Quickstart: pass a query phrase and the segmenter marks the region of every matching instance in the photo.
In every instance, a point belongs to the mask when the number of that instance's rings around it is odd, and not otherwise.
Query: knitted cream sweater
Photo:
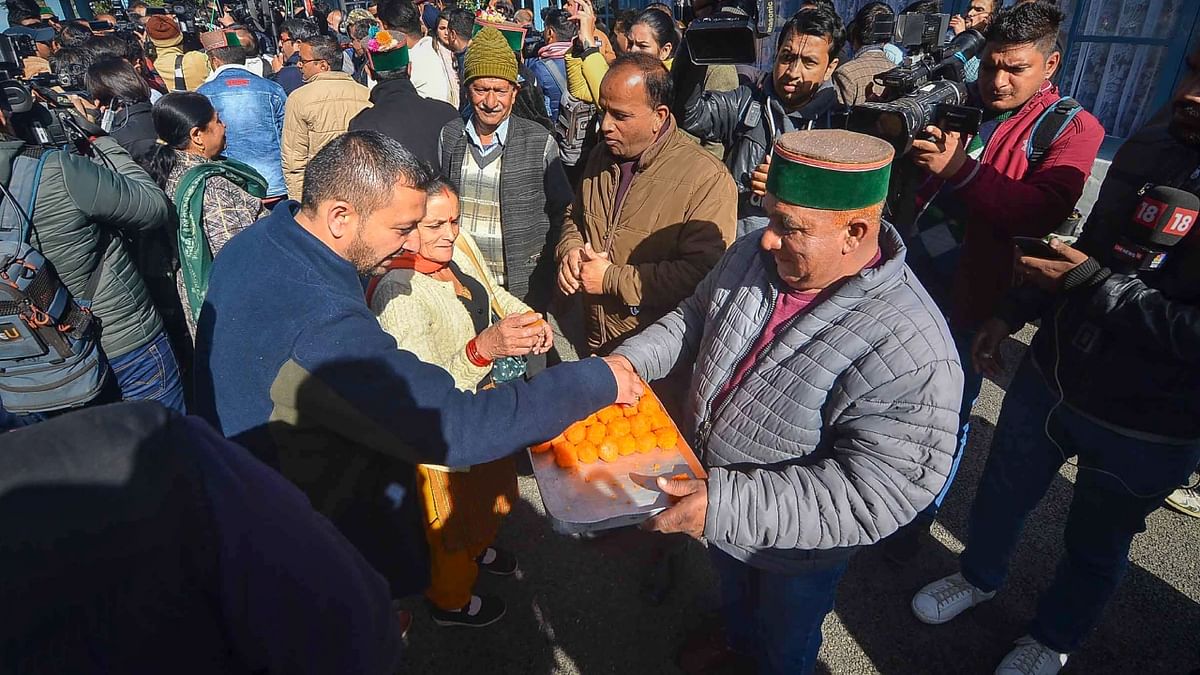
[[[424,362],[437,365],[448,371],[458,388],[472,392],[491,367],[477,367],[470,362],[465,353],[466,343],[476,335],[470,314],[456,295],[452,283],[439,281],[410,269],[390,270],[379,282],[371,301],[371,309],[378,317],[382,328],[396,339],[399,348],[411,352]],[[460,270],[478,280],[493,297],[506,315],[531,311],[529,307],[500,286],[486,269],[475,265],[462,247],[469,247],[481,264],[483,256],[465,229],[460,232],[453,258]]]

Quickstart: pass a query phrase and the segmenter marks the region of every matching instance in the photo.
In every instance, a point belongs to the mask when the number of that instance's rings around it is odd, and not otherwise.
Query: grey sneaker
[[[924,586],[913,598],[911,602],[912,611],[919,620],[927,624],[942,624],[951,620],[964,611],[995,596],[995,592],[985,593],[966,581],[959,572]]]
[[[995,671],[995,675],[1056,675],[1068,660],[1068,654],[1057,652],[1039,642],[1031,636],[1027,635],[1016,641],[1016,646],[1001,662]]]
[[[1167,506],[1179,512],[1196,518],[1200,518],[1200,491],[1195,489],[1179,488],[1167,497],[1165,501]]]

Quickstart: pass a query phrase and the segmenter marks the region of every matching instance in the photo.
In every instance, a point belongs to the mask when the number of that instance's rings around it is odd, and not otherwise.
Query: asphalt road
[[[533,478],[521,477],[521,500],[503,528],[499,543],[520,555],[522,572],[517,579],[482,578],[476,589],[505,597],[510,609],[503,621],[483,629],[447,629],[434,626],[418,600],[408,604],[417,610],[405,664],[406,673],[583,673],[676,673],[675,656],[687,633],[712,621],[717,605],[714,579],[703,545],[687,542],[671,595],[660,607],[643,602],[638,589],[657,539],[638,531],[621,531],[593,541],[578,541],[555,534],[546,520]],[[1025,633],[1039,593],[1049,582],[1062,549],[1062,533],[1075,471],[1067,465],[1037,510],[1030,517],[1006,587],[993,599],[944,626],[925,626],[911,616],[910,596],[925,583],[955,570],[955,557],[962,549],[967,517],[1009,376],[997,383],[987,382],[975,407],[972,434],[960,471],[933,532],[936,539],[903,568],[887,562],[876,548],[858,553],[841,584],[835,609],[826,621],[819,673],[990,673],[1014,640]],[[1134,541],[1130,571],[1097,630],[1063,670],[1067,674],[1098,673],[1185,674],[1200,668],[1200,521],[1161,508],[1150,517],[1146,532]],[[1011,368],[1025,346],[1012,339],[1003,347]],[[1031,330],[1017,337],[1027,342]]]

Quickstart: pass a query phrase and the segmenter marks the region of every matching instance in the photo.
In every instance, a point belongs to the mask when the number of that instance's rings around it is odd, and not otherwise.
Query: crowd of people
[[[776,34],[771,66],[699,65],[669,4],[621,13],[606,27],[589,0],[533,13],[499,0],[476,12],[439,1],[382,0],[365,8],[277,16],[275,36],[216,11],[206,28],[133,1],[126,17],[64,23],[22,0],[9,0],[10,35],[36,45],[11,76],[55,112],[45,118],[0,99],[0,482],[0,601],[8,618],[0,658],[6,672],[395,672],[412,615],[395,602],[422,593],[436,625],[481,628],[505,617],[504,599],[474,592],[478,574],[514,575],[520,554],[495,545],[516,496],[517,456],[605,406],[635,405],[651,386],[703,463],[706,479],[657,481],[674,505],[644,523],[665,558],[683,536],[705,541],[718,578],[724,630],[690,642],[689,673],[734,667],[766,673],[812,673],[839,582],[855,552],[879,544],[893,560],[908,561],[924,545],[967,449],[971,410],[985,378],[1001,374],[1001,342],[1034,320],[1040,327],[1007,392],[972,509],[959,571],[922,587],[910,604],[920,622],[942,624],[999,593],[1025,520],[1065,462],[1078,465],[1062,558],[1025,634],[995,669],[1001,675],[1056,674],[1101,618],[1127,567],[1131,542],[1169,494],[1180,510],[1197,510],[1185,487],[1200,462],[1196,366],[1189,348],[1200,341],[1200,281],[1189,245],[1157,252],[1143,231],[1169,211],[1180,239],[1197,217],[1196,208],[1144,200],[1153,187],[1200,195],[1200,52],[1170,104],[1121,146],[1085,224],[1072,217],[1106,133],[1098,120],[1057,87],[1064,14],[1050,1],[974,0],[947,32],[977,31],[986,42],[959,72],[982,119],[975,133],[926,126],[905,146],[846,128],[850,107],[896,96],[876,79],[907,57],[887,36],[896,14],[880,1],[842,18],[829,0],[807,0]],[[748,15],[737,2],[694,2],[688,20]],[[70,144],[46,141],[44,119],[69,119]],[[938,0],[917,0],[909,12],[939,12]],[[1130,246],[1159,261],[1129,263]]]

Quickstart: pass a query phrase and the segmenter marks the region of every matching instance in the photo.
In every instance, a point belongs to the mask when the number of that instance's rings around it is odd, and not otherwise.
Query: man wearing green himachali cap
[[[674,498],[674,505],[646,523],[647,529],[706,538],[720,582],[725,628],[723,644],[703,635],[682,652],[705,661],[688,666],[755,666],[762,673],[812,673],[821,641],[821,622],[832,607],[837,585],[854,551],[892,535],[932,501],[946,481],[954,453],[963,374],[943,316],[905,263],[905,248],[895,228],[880,219],[893,153],[886,141],[842,130],[813,130],[783,134],[775,145],[767,183],[768,227],[738,239],[687,301],[613,351],[648,382],[663,378],[679,364],[695,364],[682,429],[708,469],[708,480],[658,480],[659,488]]]

